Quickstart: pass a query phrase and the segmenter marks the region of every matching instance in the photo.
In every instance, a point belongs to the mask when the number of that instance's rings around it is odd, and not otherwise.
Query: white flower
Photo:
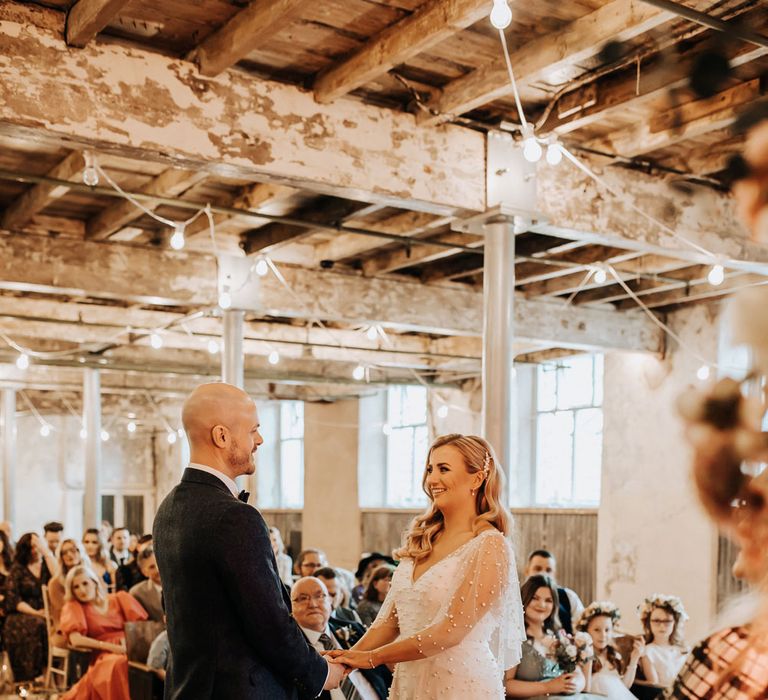
[[[565,651],[568,656],[575,659],[578,653],[578,650],[576,646],[572,644],[571,644],[566,647]]]

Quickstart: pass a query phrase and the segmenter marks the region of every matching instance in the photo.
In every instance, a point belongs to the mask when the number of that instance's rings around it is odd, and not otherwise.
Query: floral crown
[[[644,600],[644,603],[637,608],[642,621],[651,615],[653,608],[663,608],[672,611],[678,618],[680,622],[687,621],[689,617],[685,610],[681,599],[677,596],[654,593],[654,594]]]
[[[592,619],[599,616],[605,616],[610,618],[614,624],[617,624],[621,617],[620,611],[616,605],[609,601],[595,601],[585,608],[578,620],[577,629],[585,632],[589,624]]]

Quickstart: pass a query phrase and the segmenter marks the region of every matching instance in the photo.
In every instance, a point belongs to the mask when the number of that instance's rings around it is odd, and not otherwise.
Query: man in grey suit
[[[130,588],[129,593],[138,600],[147,612],[150,620],[164,622],[164,616],[162,602],[162,586],[158,567],[152,546],[147,546],[138,554],[137,561],[139,569],[146,579]]]

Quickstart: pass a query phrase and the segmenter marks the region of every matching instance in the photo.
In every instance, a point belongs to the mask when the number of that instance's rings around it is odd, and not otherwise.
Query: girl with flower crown
[[[649,684],[665,688],[671,686],[683,665],[688,650],[683,638],[682,627],[688,616],[679,597],[655,594],[646,599],[640,610],[640,614],[646,644],[645,651],[640,663],[646,680]]]
[[[581,615],[577,627],[581,631],[587,631],[593,639],[595,654],[589,688],[590,692],[608,697],[612,700],[637,700],[629,690],[635,679],[639,660],[644,650],[644,641],[639,638],[634,641],[630,657],[626,664],[613,644],[614,630],[621,616],[617,607],[611,601],[592,602]]]

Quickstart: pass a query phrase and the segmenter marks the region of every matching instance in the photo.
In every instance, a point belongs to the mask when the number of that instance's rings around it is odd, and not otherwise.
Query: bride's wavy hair
[[[502,504],[500,498],[504,484],[504,472],[497,462],[493,447],[484,439],[477,436],[457,434],[448,434],[435,439],[428,451],[422,483],[422,487],[430,501],[430,505],[425,512],[414,519],[405,535],[404,545],[392,553],[396,559],[411,558],[417,562],[428,556],[433,548],[433,543],[438,534],[444,529],[444,516],[434,503],[432,495],[426,485],[427,477],[427,468],[432,452],[437,448],[450,445],[458,450],[462,455],[467,471],[471,474],[484,471],[487,465],[487,476],[480,485],[475,496],[476,515],[472,528],[476,534],[485,524],[490,524],[506,536],[510,534],[512,526],[512,516]]]

